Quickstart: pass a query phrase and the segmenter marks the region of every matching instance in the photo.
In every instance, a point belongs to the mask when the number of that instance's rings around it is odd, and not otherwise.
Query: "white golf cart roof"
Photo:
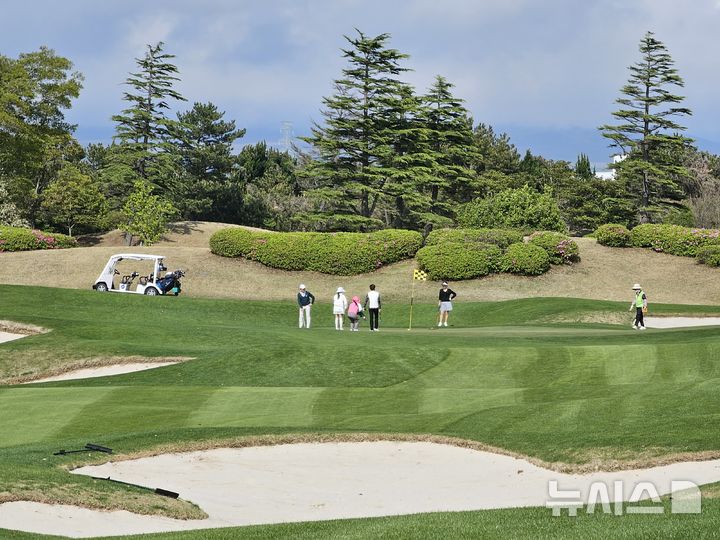
[[[155,260],[164,259],[165,257],[161,255],[139,254],[116,254],[111,256],[111,259],[122,260],[126,259],[133,260]]]

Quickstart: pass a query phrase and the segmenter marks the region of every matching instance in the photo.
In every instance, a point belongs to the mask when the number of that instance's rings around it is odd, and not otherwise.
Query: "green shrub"
[[[533,233],[530,237],[530,243],[544,249],[550,258],[551,264],[569,264],[579,261],[579,248],[576,242],[566,235],[558,232],[550,231],[540,231]]]
[[[217,231],[210,239],[211,251],[218,255],[234,257],[241,256],[261,263],[270,267],[286,270],[306,270],[338,275],[351,275],[373,271],[386,264],[413,257],[422,244],[422,236],[419,232],[402,230],[386,230],[369,233],[257,232],[234,228]]]
[[[462,206],[457,215],[458,222],[462,227],[477,228],[485,227],[518,229],[530,231],[539,230],[565,231],[566,227],[561,218],[559,208],[551,191],[539,192],[527,186],[517,189],[506,189],[488,198],[474,200]]]
[[[430,279],[451,279],[455,280],[470,279],[484,276],[497,271],[502,254],[501,250],[498,246],[490,244],[449,242],[426,246],[417,252],[416,258],[420,267],[427,272]]]
[[[698,263],[705,264],[709,266],[716,267],[720,267],[720,245],[707,245],[709,246],[704,246],[697,249],[696,259]]]
[[[21,251],[45,249],[57,249],[68,248],[77,246],[76,239],[60,233],[50,233],[32,229],[13,227],[0,226],[0,252]]]
[[[488,228],[474,229],[452,229],[446,228],[432,231],[426,238],[426,245],[435,245],[449,242],[464,243],[473,242],[490,244],[494,244],[503,249],[511,244],[523,241],[523,235],[521,231],[510,229],[492,229]]]
[[[255,238],[251,248],[245,256],[250,256],[254,260],[269,267],[292,271],[307,270],[313,270],[310,257],[313,248],[318,242],[314,237],[323,233],[284,233],[264,234],[254,233]]]
[[[254,233],[248,230],[241,228],[226,228],[215,232],[211,237],[209,241],[211,252],[215,254],[227,257],[235,257],[247,255],[252,249],[255,239]]]
[[[594,234],[598,244],[611,247],[628,247],[631,243],[631,233],[623,224],[606,224],[597,228]]]
[[[631,244],[636,247],[649,247],[658,251],[680,256],[695,256],[699,247],[720,244],[720,230],[714,229],[702,229],[683,227],[678,225],[658,224],[641,224],[631,230]]]
[[[501,271],[525,275],[539,275],[548,271],[550,267],[550,258],[546,251],[537,245],[526,243],[518,243],[510,245],[501,260]]]

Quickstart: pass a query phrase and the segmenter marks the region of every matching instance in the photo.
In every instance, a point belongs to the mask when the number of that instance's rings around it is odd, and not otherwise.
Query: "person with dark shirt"
[[[450,311],[452,311],[452,301],[457,295],[453,290],[449,289],[447,282],[443,282],[441,290],[439,292],[439,301],[438,303],[440,314],[438,322],[438,327],[442,326],[447,327],[448,325],[448,316]]]
[[[299,308],[299,329],[304,327],[309,329],[311,324],[311,308],[315,300],[315,298],[306,288],[304,284],[300,284],[297,296],[297,300]]]

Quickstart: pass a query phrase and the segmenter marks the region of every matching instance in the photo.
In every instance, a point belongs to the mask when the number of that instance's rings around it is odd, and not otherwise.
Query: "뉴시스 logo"
[[[630,485],[621,480],[615,480],[609,487],[610,482],[596,481],[591,483],[584,499],[580,490],[560,490],[556,479],[548,482],[548,499],[545,507],[552,508],[552,516],[560,516],[565,509],[569,516],[577,516],[578,509],[584,506],[587,514],[595,514],[596,507],[600,506],[603,513],[616,515],[631,514],[663,514],[666,510],[661,501],[658,489],[652,482],[644,481],[635,482]],[[673,480],[670,484],[671,501],[670,514],[701,514],[701,495],[699,487],[694,482],[685,480]],[[632,504],[640,501],[652,501],[653,504]],[[623,497],[632,488],[629,497]]]

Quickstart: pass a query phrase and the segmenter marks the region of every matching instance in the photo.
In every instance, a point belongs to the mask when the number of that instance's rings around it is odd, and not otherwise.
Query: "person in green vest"
[[[629,311],[635,308],[636,314],[633,322],[632,327],[639,330],[645,330],[644,319],[644,314],[647,310],[647,298],[639,283],[637,283],[633,285],[632,289],[635,295],[632,303],[631,303]]]

